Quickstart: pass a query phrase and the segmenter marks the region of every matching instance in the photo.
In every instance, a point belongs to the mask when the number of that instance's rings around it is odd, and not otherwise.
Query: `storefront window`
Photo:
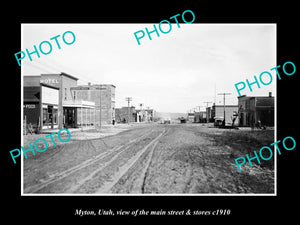
[[[57,120],[58,116],[58,109],[57,108],[53,108],[53,122],[55,125],[58,124],[58,118]]]
[[[43,108],[43,125],[47,125],[48,124],[47,119],[47,108]]]
[[[52,127],[52,125],[57,125],[58,123],[58,110],[57,106],[47,105],[43,105],[43,126]]]

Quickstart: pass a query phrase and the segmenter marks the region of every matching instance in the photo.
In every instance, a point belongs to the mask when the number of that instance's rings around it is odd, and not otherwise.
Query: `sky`
[[[32,62],[27,57],[21,61],[22,76],[64,72],[79,78],[78,84],[86,84],[90,82],[94,84],[112,84],[116,86],[116,107],[127,106],[126,97],[132,97],[131,105],[138,107],[140,103],[161,112],[177,112],[184,113],[195,108],[203,110],[206,105],[211,106],[214,101],[218,105],[223,103],[223,96],[218,94],[224,92],[232,94],[226,96],[226,104],[237,104],[237,92],[234,85],[247,79],[254,81],[254,75],[259,76],[262,71],[269,71],[273,76],[273,82],[268,86],[261,85],[260,89],[253,85],[253,93],[248,88],[240,92],[250,96],[260,96],[267,95],[271,91],[275,97],[276,78],[275,72],[269,70],[276,66],[276,24],[185,24],[181,22],[179,28],[172,22],[172,30],[166,34],[159,32],[159,38],[155,33],[151,33],[152,41],[146,36],[140,40],[139,46],[133,34],[140,30],[153,30],[153,24],[22,24],[22,37],[21,52],[28,48],[29,52],[34,50],[33,45],[39,46],[42,41],[49,41],[52,45],[52,52],[47,55],[40,54],[40,58],[32,54]],[[72,31],[75,35],[76,39],[73,44],[67,45],[62,41],[61,36],[65,31]],[[59,42],[62,49],[57,48],[55,41],[49,39],[60,34]],[[164,31],[169,27],[162,27]]]

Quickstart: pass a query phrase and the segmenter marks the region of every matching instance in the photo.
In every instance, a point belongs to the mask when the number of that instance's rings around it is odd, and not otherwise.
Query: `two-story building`
[[[24,76],[23,88],[24,88],[23,94],[24,94],[23,102],[24,114],[24,118],[27,124],[32,124],[35,128],[40,130],[57,128],[60,129],[64,127],[69,128],[78,126],[78,117],[81,118],[81,124],[93,124],[95,113],[95,103],[90,101],[76,100],[71,90],[72,87],[76,87],[78,78],[63,72],[59,74],[43,74],[36,76]],[[78,116],[78,112],[85,112],[84,117],[82,114]]]
[[[104,124],[112,124],[112,121],[115,120],[115,86],[110,84],[94,84],[88,83],[88,85],[79,85],[75,87],[75,86],[70,89],[73,94],[74,98],[74,99],[79,100],[90,101],[95,103],[95,124],[99,125]]]

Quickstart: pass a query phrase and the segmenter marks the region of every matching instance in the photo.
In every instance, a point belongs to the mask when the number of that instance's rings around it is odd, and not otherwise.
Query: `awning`
[[[80,100],[76,100],[78,101],[64,101],[63,103],[63,107],[67,107],[82,108],[95,108],[95,102]]]

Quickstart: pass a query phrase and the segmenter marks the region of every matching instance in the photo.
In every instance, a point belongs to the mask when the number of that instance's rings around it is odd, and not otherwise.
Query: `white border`
[[[275,160],[274,165],[274,193],[267,193],[263,194],[255,193],[232,193],[224,194],[218,193],[212,194],[214,193],[208,194],[79,194],[57,193],[51,194],[53,193],[44,194],[28,193],[24,193],[23,186],[23,158],[23,153],[21,150],[21,196],[154,196],[152,197],[159,196],[277,196],[277,152],[276,153],[274,159]],[[275,60],[276,64],[273,66],[276,66],[278,62],[277,61],[277,23],[228,23],[224,24],[216,23],[203,23],[203,25],[257,25],[271,25],[275,26],[275,49],[276,47],[275,56]],[[21,65],[21,143],[23,147],[23,89],[23,79],[24,75],[23,72],[23,68]],[[275,80],[275,93],[274,97],[275,105],[275,124],[274,131],[275,133],[274,138],[274,142],[278,141],[277,140],[277,79],[273,79]],[[23,25],[34,25],[36,24],[25,23],[21,23],[21,49],[24,49],[23,42]],[[88,25],[92,23],[70,23],[75,26],[76,24],[80,25],[84,24]],[[66,24],[43,23],[49,25],[64,25]],[[274,148],[275,150],[275,145]]]
[[[20,63],[21,63],[21,146],[23,146],[23,126],[24,111],[23,107],[24,99],[24,85],[23,83],[24,79],[23,79],[24,77],[22,64],[22,60]],[[24,171],[23,158],[23,152],[20,148],[21,154],[21,196],[27,195],[25,194],[24,193],[23,188],[24,184],[23,180],[24,176],[23,171]],[[24,49],[23,38],[23,31],[24,29],[22,23],[21,26],[21,49]]]

